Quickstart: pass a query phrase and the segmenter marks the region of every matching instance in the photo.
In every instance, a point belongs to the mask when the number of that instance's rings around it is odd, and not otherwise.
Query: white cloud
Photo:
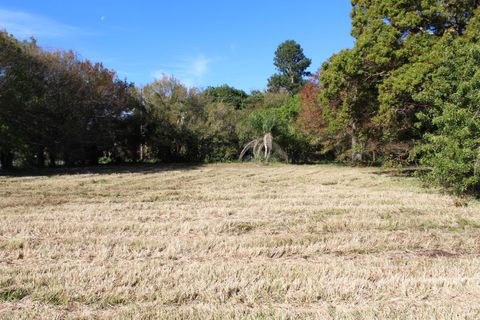
[[[20,38],[27,38],[32,36],[37,37],[55,38],[71,36],[75,34],[81,34],[82,32],[78,28],[58,22],[46,17],[25,12],[9,10],[0,8],[0,29],[4,29],[8,32]]]
[[[200,77],[204,75],[208,70],[208,65],[210,62],[211,61],[203,56],[199,56],[201,57],[197,57],[193,62],[192,67],[193,74],[197,77]]]
[[[160,69],[153,72],[152,75],[155,79],[160,79],[166,75],[171,75],[178,79],[185,85],[188,87],[199,86],[202,84],[203,77],[208,74],[209,70],[212,60],[208,58],[203,55],[200,55],[194,58],[184,59],[177,63],[165,66]]]

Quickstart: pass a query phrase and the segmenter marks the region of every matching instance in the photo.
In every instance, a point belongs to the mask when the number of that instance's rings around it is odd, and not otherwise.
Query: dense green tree
[[[17,101],[16,96],[20,93],[15,91],[17,85],[13,80],[19,78],[14,73],[14,58],[20,59],[22,51],[19,42],[4,32],[0,32],[0,37],[0,123],[0,164],[3,169],[12,169],[14,156],[13,154],[15,146],[21,145],[20,132],[15,132],[14,121],[14,108],[13,104]]]
[[[345,159],[349,153],[352,161],[366,161],[383,162],[391,160],[398,162],[407,161],[409,152],[415,143],[429,129],[429,125],[425,123],[419,128],[416,114],[430,107],[415,100],[414,96],[420,91],[438,65],[443,41],[464,36],[469,21],[471,20],[480,1],[424,1],[404,0],[400,1],[360,0],[352,0],[352,34],[356,40],[354,48],[337,53],[323,66],[320,74],[322,111],[325,129],[322,133],[326,148],[335,150],[338,158]]]
[[[35,41],[20,42],[5,33],[0,33],[0,69],[2,69],[0,83],[0,126],[2,133],[0,148],[2,167],[10,168],[14,157],[20,162],[41,167],[48,163],[53,166],[58,163],[73,164],[96,164],[101,155],[125,154],[126,144],[125,136],[120,142],[117,138],[127,131],[138,131],[129,127],[138,125],[131,121],[134,109],[140,106],[132,94],[132,85],[117,79],[116,74],[100,65],[80,60],[73,52],[53,51],[46,51],[37,46]],[[121,156],[121,161],[134,160],[136,157],[131,151],[129,157]],[[129,143],[135,139],[129,138]],[[131,142],[128,148],[132,148]]]
[[[236,129],[237,124],[244,113],[243,112],[232,109],[231,106],[220,103],[211,103],[206,106],[207,119],[205,125],[205,134],[204,138],[206,142],[206,149],[205,160],[210,162],[217,161],[230,161],[236,159],[240,151],[240,144]]]
[[[221,103],[227,105],[232,106],[236,109],[240,109],[244,108],[246,100],[249,96],[242,90],[236,89],[227,85],[224,85],[216,87],[209,87],[203,92],[212,102],[217,103]]]
[[[205,118],[202,108],[195,102],[196,89],[190,89],[186,87],[174,78],[165,76],[163,79],[157,80],[143,88],[142,96],[145,102],[145,106],[147,119],[147,143],[156,158],[166,162],[183,161],[194,161],[200,158],[198,151],[199,146],[198,137],[195,133],[199,119]]]
[[[37,133],[37,129],[45,129],[46,121],[40,113],[45,97],[45,86],[42,80],[46,67],[35,55],[39,49],[34,41],[20,42],[5,32],[0,32],[0,67],[1,73],[0,88],[0,125],[2,136],[0,143],[0,150],[3,168],[10,168],[16,155],[21,154],[31,158],[32,154],[40,149],[33,138],[44,135],[42,130]]]
[[[352,34],[356,39],[362,34],[372,32],[371,27],[382,23],[390,25],[397,31],[400,32],[403,39],[407,36],[413,34],[432,34],[437,36],[441,36],[447,31],[454,32],[459,35],[463,34],[469,21],[473,16],[474,11],[480,4],[479,0],[457,0],[453,1],[435,0],[426,0],[422,1],[414,0],[352,0]]]
[[[326,152],[331,150],[335,152],[338,158],[344,160],[349,159],[353,162],[359,162],[364,161],[367,150],[375,141],[375,134],[372,119],[377,108],[376,99],[376,87],[367,77],[364,66],[357,50],[344,50],[334,56],[321,67],[320,80],[322,87],[320,98],[323,109],[323,120],[326,124],[325,129],[322,133],[322,142]]]
[[[433,169],[427,176],[430,180],[440,184],[458,194],[466,192],[480,194],[480,46],[477,42],[469,43],[458,39],[443,46],[441,60],[437,69],[431,72],[431,80],[426,83],[423,90],[414,96],[415,100],[431,107],[420,114],[421,121],[433,127],[424,136],[425,140],[417,147],[415,155],[420,155],[420,163]]]
[[[431,74],[438,66],[441,52],[445,46],[444,42],[451,38],[459,37],[465,33],[467,24],[479,2],[475,1],[454,1],[450,2],[436,1],[411,1],[399,2],[386,1],[373,3],[369,13],[359,15],[368,17],[366,21],[382,21],[395,30],[398,45],[395,51],[390,68],[384,68],[384,78],[378,87],[379,109],[375,118],[375,123],[380,127],[382,134],[381,141],[382,151],[385,156],[400,161],[405,161],[409,151],[418,139],[420,139],[424,132],[429,130],[429,125],[417,126],[416,114],[423,111],[429,106],[414,99],[415,94],[422,90],[424,83],[428,82]]]
[[[311,64],[311,60],[304,55],[302,47],[299,44],[292,40],[288,40],[280,44],[275,53],[274,64],[279,73],[276,74],[271,77],[268,82],[268,87],[270,91],[277,92],[284,89],[292,95],[298,93],[305,82],[304,76],[309,75],[309,74],[306,70]]]
[[[205,92],[201,92],[194,88],[188,88],[172,77],[164,77],[163,79],[157,80],[143,88],[142,95],[145,102],[146,116],[146,143],[152,154],[153,158],[166,162],[215,161],[226,161],[234,159],[238,156],[239,148],[239,142],[236,130],[236,125],[243,111],[238,110],[234,103],[229,103],[222,99],[217,99],[217,93],[233,92],[230,88],[225,91],[211,88]]]

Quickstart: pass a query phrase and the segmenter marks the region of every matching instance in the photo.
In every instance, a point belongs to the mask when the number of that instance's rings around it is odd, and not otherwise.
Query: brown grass
[[[132,172],[0,178],[0,319],[378,319],[480,319],[480,203],[473,201],[459,207],[451,197],[423,189],[415,179],[392,177],[374,173],[375,169],[346,168],[333,166],[304,166],[240,164],[221,164],[188,168],[172,167],[167,170],[140,170]]]

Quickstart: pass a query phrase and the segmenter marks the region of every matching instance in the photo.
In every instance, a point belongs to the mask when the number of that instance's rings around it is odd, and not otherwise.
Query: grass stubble
[[[305,166],[242,164],[216,164],[194,167],[175,166],[145,171],[82,173],[71,175],[0,177],[0,319],[385,319],[480,319],[480,203],[472,200],[468,206],[457,206],[450,196],[422,188],[418,180],[380,175],[376,169],[342,167],[325,165]]]

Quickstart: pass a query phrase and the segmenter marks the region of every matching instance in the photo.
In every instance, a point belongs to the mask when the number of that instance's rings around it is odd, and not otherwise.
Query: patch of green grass
[[[383,212],[379,214],[379,217],[384,220],[388,220],[388,221],[392,219],[392,214],[389,212]]]
[[[36,293],[32,295],[33,300],[37,300],[47,304],[58,305],[65,305],[69,303],[70,302],[70,298],[66,291],[62,290],[53,290],[55,291],[50,291],[43,293]]]
[[[425,231],[436,229],[449,229],[449,227],[444,224],[439,223],[431,220],[425,220],[418,225],[418,229]]]
[[[0,289],[0,301],[10,302],[13,301],[17,301],[22,299],[30,294],[28,290],[24,288],[20,287],[10,287],[8,288]]]
[[[326,216],[333,216],[347,214],[348,212],[348,210],[347,209],[339,208],[331,208],[323,210],[322,209],[321,213]]]
[[[124,304],[128,301],[123,297],[115,295],[110,295],[105,297],[100,301],[100,307],[104,308],[106,307],[110,307],[118,305]]]
[[[458,226],[463,229],[469,228],[473,228],[475,229],[480,228],[480,224],[474,221],[464,218],[459,218],[457,221]]]
[[[390,231],[395,231],[399,230],[399,222],[394,220],[390,220],[386,229]]]
[[[258,225],[250,222],[243,221],[239,221],[237,222],[229,222],[225,223],[223,227],[224,231],[225,231],[236,234],[244,234],[254,230],[257,226]]]
[[[386,227],[383,229],[390,231],[395,231],[399,230],[400,226],[400,222],[394,218],[392,214],[388,212],[383,212],[379,214],[379,216],[381,219],[386,221],[387,223]]]
[[[418,216],[427,214],[422,210],[417,208],[411,207],[400,207],[399,210],[400,213],[403,214],[413,215]]]

